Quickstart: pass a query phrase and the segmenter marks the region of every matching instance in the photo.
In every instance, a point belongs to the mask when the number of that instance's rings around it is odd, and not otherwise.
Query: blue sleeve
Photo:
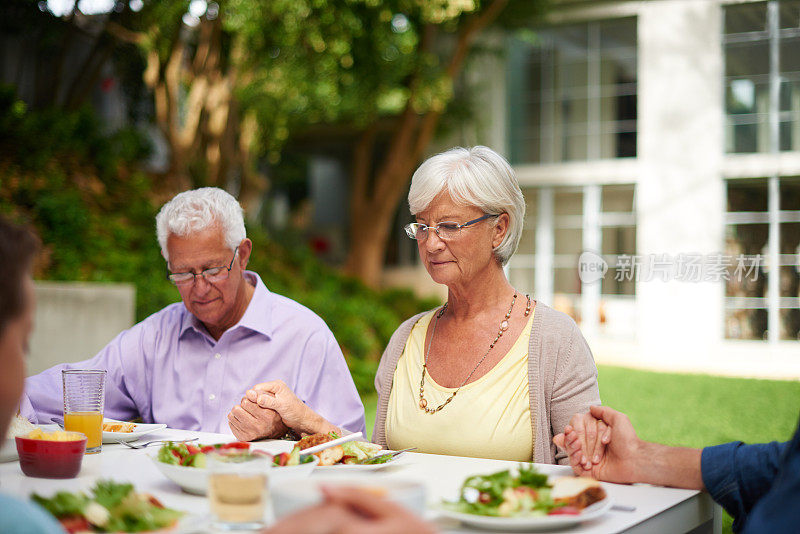
[[[701,471],[704,484],[713,499],[723,507],[734,519],[733,529],[738,532],[747,521],[748,515],[756,504],[771,488],[778,472],[782,456],[788,446],[788,442],[746,445],[741,442],[734,442],[703,449],[701,459]]]
[[[800,425],[792,440],[787,447],[776,477],[770,490],[754,507],[746,524],[744,532],[749,533],[774,532],[796,532],[800,525]]]
[[[64,532],[59,522],[42,508],[31,502],[23,501],[4,495],[0,495],[0,532],[4,533],[25,534],[55,534]]]

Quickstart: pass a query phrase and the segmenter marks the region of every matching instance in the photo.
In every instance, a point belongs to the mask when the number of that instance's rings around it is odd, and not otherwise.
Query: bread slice
[[[135,423],[123,422],[112,422],[108,421],[102,423],[102,430],[105,432],[115,432],[130,433],[134,431],[136,427]]]
[[[580,509],[585,508],[605,498],[606,494],[599,481],[588,477],[562,477],[556,479],[552,482],[553,486],[551,493],[554,502],[558,504],[562,503]]]
[[[313,454],[320,458],[319,466],[331,466],[341,461],[344,455],[344,451],[340,444],[323,450]],[[296,443],[301,452],[306,449],[334,440],[329,434],[323,433],[308,435]]]
[[[343,457],[344,453],[343,449],[341,445],[336,446],[327,448],[319,452],[314,454],[320,458],[319,466],[331,466],[341,461]]]

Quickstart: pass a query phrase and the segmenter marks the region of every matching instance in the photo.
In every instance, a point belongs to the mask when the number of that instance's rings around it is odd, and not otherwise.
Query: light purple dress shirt
[[[210,432],[230,433],[227,415],[253,385],[272,380],[283,380],[300,399],[333,424],[354,432],[365,431],[364,409],[341,351],[332,333],[322,319],[305,307],[292,300],[269,291],[257,274],[246,270],[245,275],[255,286],[254,294],[241,320],[215,341],[200,322],[188,311],[182,302],[170,305],[120,334],[92,359],[72,364],[62,364],[27,379],[20,407],[21,414],[34,422],[49,423],[52,416],[62,417],[63,408],[62,369],[106,369],[105,417],[126,420],[141,417],[145,423],[166,423],[169,427]]]

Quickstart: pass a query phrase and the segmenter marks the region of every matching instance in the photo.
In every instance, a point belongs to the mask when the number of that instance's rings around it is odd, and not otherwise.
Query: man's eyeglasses
[[[460,234],[462,228],[468,227],[488,218],[500,216],[497,214],[486,214],[478,218],[462,224],[454,222],[441,222],[434,226],[429,226],[422,223],[413,223],[407,224],[404,228],[409,238],[419,241],[423,241],[428,238],[428,230],[433,229],[439,238],[446,241],[457,238]]]
[[[234,255],[228,267],[223,266],[210,268],[196,274],[192,272],[172,273],[168,273],[168,278],[174,285],[182,286],[192,284],[196,281],[196,276],[202,276],[208,283],[220,282],[227,279],[238,251],[238,245],[234,251]]]

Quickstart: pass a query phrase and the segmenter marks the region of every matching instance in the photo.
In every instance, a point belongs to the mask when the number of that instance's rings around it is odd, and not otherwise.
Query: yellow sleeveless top
[[[419,388],[424,358],[425,334],[436,309],[420,319],[412,330],[395,371],[388,407],[385,429],[389,448],[396,450],[409,447],[418,447],[418,452],[519,461],[531,461],[533,450],[528,375],[528,350],[533,317],[532,313],[526,326],[507,354],[483,377],[462,387],[454,399],[436,414],[428,414],[419,408]],[[429,407],[437,407],[447,399],[456,388],[441,387],[426,373],[424,394]]]

